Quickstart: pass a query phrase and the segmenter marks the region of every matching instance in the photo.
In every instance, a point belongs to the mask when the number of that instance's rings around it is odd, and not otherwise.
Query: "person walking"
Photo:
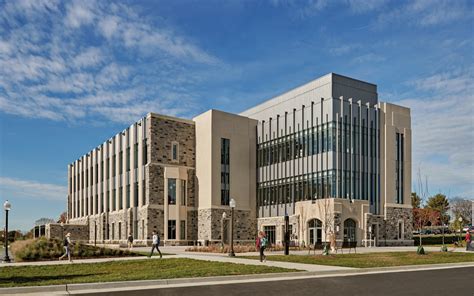
[[[471,238],[470,229],[468,229],[465,237],[466,245],[466,251],[469,251],[470,250]]]
[[[65,257],[67,256],[70,263],[71,261],[72,263],[71,252],[72,243],[70,238],[71,234],[69,233],[67,233],[65,238],[64,239],[63,243],[63,247],[65,251],[65,252],[60,258],[59,256],[59,261],[60,261]]]
[[[150,255],[148,256],[150,259],[153,254],[155,248],[156,249],[160,255],[160,258],[162,258],[162,254],[159,248],[160,242],[160,237],[155,230],[154,232],[153,230],[152,243],[152,247]]]
[[[131,250],[133,247],[133,237],[131,233],[129,233],[127,240],[128,249]]]
[[[266,237],[265,233],[262,231],[260,231],[257,239],[258,243],[257,243],[260,253],[260,262],[266,262],[266,257],[264,253],[265,249],[268,244],[268,240]]]

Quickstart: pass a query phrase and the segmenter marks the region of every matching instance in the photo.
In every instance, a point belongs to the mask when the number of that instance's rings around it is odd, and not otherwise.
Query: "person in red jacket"
[[[470,250],[471,237],[470,233],[470,229],[468,229],[465,237],[466,245],[466,249],[467,251]]]

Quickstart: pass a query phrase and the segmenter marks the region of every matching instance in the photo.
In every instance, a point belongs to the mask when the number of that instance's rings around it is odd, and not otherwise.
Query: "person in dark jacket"
[[[59,256],[59,260],[61,260],[65,257],[67,256],[69,261],[72,262],[71,253],[71,249],[72,243],[70,238],[71,234],[69,233],[67,233],[65,239],[64,237],[63,245],[65,252],[60,258]]]

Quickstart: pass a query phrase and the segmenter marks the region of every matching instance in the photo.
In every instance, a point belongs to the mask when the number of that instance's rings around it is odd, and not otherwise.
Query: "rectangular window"
[[[120,187],[119,190],[119,196],[118,200],[119,198],[118,202],[119,206],[118,207],[119,210],[123,209],[123,187]]]
[[[127,185],[126,190],[126,208],[130,208],[130,185]]]
[[[169,178],[168,181],[168,204],[176,204],[176,179]]]
[[[101,161],[101,181],[105,180],[104,179],[104,163],[105,162]]]
[[[128,147],[126,151],[126,171],[129,172],[130,170],[130,147]]]
[[[269,242],[271,244],[275,245],[276,241],[276,227],[274,226],[264,226],[264,231]]]
[[[134,146],[134,167],[135,169],[138,168],[138,144],[137,142]]]
[[[147,139],[144,139],[143,142],[143,165],[146,165],[148,163],[147,150],[148,150],[147,143]]]
[[[113,192],[112,203],[112,211],[115,211],[116,209],[116,191],[114,188]]]
[[[113,156],[112,165],[112,176],[115,177],[116,175],[116,155]]]
[[[120,151],[119,156],[119,174],[123,174],[123,151]]]
[[[106,212],[110,212],[110,193],[108,190],[106,193]]]
[[[142,187],[142,205],[146,205],[146,183],[144,179],[142,182],[143,189]]]
[[[120,241],[122,237],[121,235],[122,231],[121,233],[122,227],[121,226],[121,222],[118,222],[118,238]]]
[[[104,213],[104,196],[102,192],[101,194],[100,201],[100,205],[101,213]]]
[[[134,206],[137,207],[138,207],[139,203],[139,191],[138,182],[135,182],[134,187]]]
[[[396,164],[395,168],[396,172],[396,180],[395,184],[396,188],[396,201],[399,205],[404,203],[403,188],[403,176],[404,156],[403,149],[404,141],[403,134],[399,133],[396,133],[396,145],[395,149],[396,157],[395,155],[396,160]]]
[[[172,143],[172,161],[178,161],[178,156],[179,150],[178,152],[179,146],[178,148],[178,143]]]
[[[98,164],[96,164],[95,167],[95,184],[98,184],[98,174],[99,176],[98,171]]]
[[[98,195],[95,195],[95,212],[94,210],[95,214],[98,214]]]
[[[230,195],[230,139],[221,138],[221,205],[229,205]]]
[[[114,237],[115,233],[115,225],[116,224],[112,223],[112,228],[111,226],[112,230],[112,236],[111,237],[113,241],[114,239],[115,235]]]
[[[105,167],[106,173],[106,180],[108,180],[110,176],[109,175],[110,170],[109,172],[110,164],[110,158],[107,158],[106,161],[106,169]]]
[[[182,220],[181,222],[180,220],[180,240],[186,240],[186,221]]]
[[[176,220],[168,220],[168,239],[172,240],[176,239]]]
[[[180,180],[181,185],[180,192],[180,205],[182,206],[186,206],[186,181],[184,180]]]

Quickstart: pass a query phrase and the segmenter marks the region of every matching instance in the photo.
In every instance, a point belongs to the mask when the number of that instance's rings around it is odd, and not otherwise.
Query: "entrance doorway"
[[[313,245],[316,243],[321,243],[322,241],[322,222],[317,219],[313,219],[308,222],[308,241],[309,245]]]

